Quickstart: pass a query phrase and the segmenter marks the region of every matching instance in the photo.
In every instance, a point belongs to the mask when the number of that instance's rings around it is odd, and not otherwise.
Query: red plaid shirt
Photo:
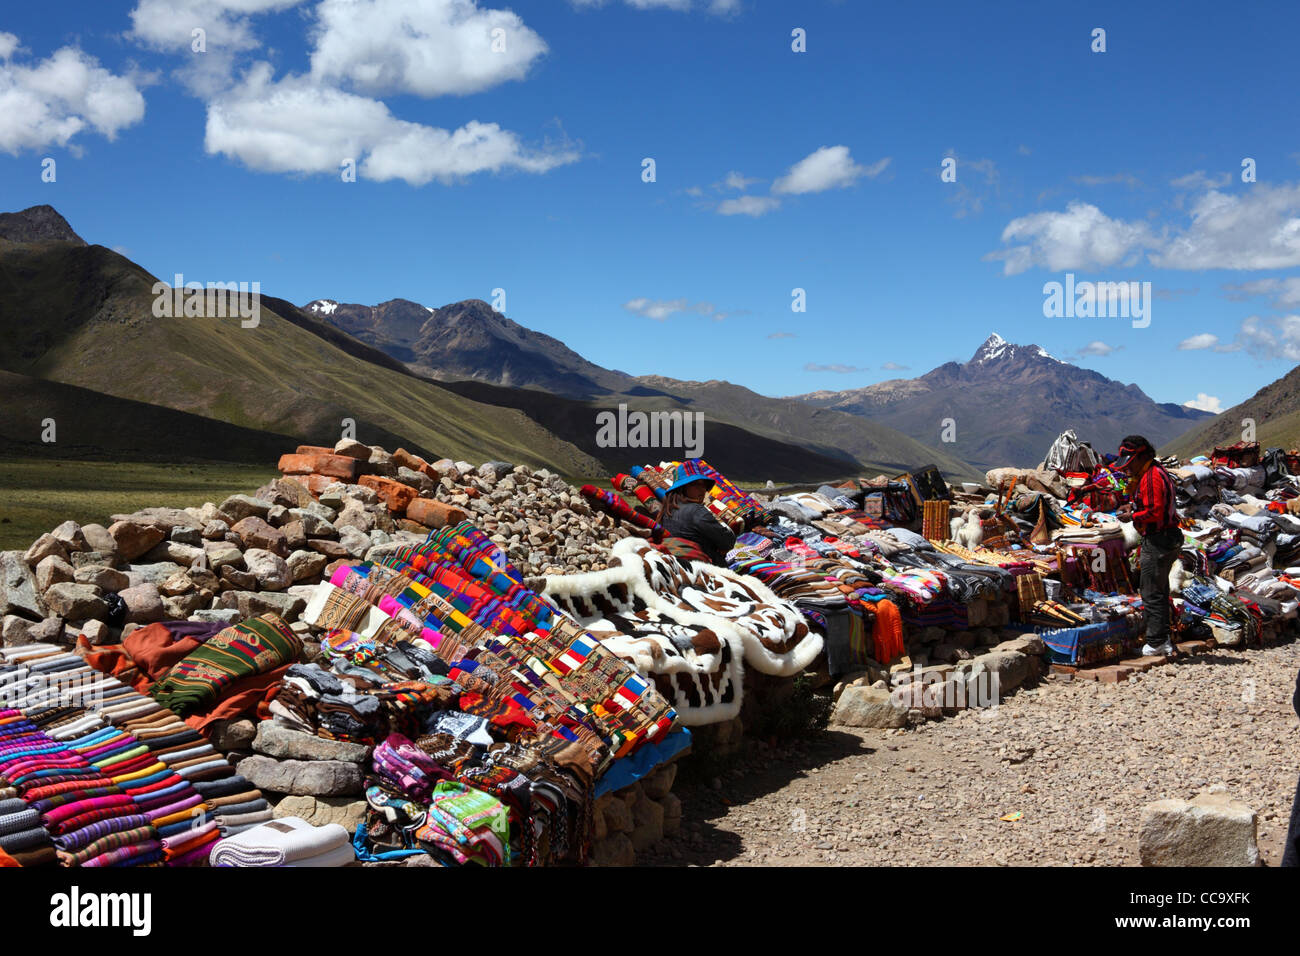
[[[1173,479],[1160,464],[1153,462],[1137,481],[1136,488],[1131,489],[1131,499],[1134,505],[1133,523],[1141,533],[1146,534],[1177,526],[1178,520]]]

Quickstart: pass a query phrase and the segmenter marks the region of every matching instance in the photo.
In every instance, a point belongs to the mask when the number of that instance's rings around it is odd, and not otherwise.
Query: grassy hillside
[[[238,318],[155,318],[152,313],[154,278],[136,264],[101,246],[80,247],[60,242],[16,243],[0,241],[0,315],[15,317],[0,344],[0,368],[231,423],[244,428],[291,436],[308,443],[334,444],[346,419],[354,419],[359,440],[391,446],[402,444],[429,456],[462,458],[475,461],[500,458],[577,473],[598,473],[602,466],[570,443],[554,436],[516,409],[480,404],[397,369],[365,360],[320,333],[277,315],[264,300],[258,326],[243,329]]]
[[[1300,365],[1284,376],[1262,388],[1250,398],[1164,446],[1160,450],[1162,454],[1175,454],[1185,458],[1210,453],[1215,446],[1229,445],[1243,439],[1243,420],[1250,419],[1255,423],[1256,439],[1265,447],[1282,447],[1288,449],[1300,447]]]
[[[0,483],[4,504],[0,514],[0,550],[25,549],[38,537],[68,518],[83,523],[106,523],[109,515],[154,506],[184,507],[201,505],[207,501],[220,502],[232,493],[249,493],[278,474],[272,462],[262,466],[207,462],[188,464],[59,460],[40,458],[0,458]]]
[[[930,446],[886,425],[840,411],[820,408],[798,400],[770,398],[729,382],[688,382],[643,376],[641,394],[634,397],[646,407],[659,408],[673,407],[675,399],[689,409],[704,411],[710,421],[728,422],[759,434],[787,441],[796,440],[811,451],[832,458],[850,456],[861,465],[858,470],[896,472],[935,463],[949,477],[969,479],[983,476],[979,470],[947,448]]]

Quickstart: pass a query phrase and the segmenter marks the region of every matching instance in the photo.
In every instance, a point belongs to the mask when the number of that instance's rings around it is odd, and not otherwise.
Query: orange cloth
[[[20,865],[16,860],[2,849],[0,849],[0,868],[7,867],[19,867]]]
[[[888,600],[880,600],[870,604],[875,613],[875,622],[872,634],[874,649],[877,660],[886,667],[903,657],[905,653],[903,638],[903,629],[900,612],[895,604]]]
[[[255,712],[258,718],[265,719],[270,717],[269,703],[280,692],[282,680],[291,664],[287,664],[272,671],[239,679],[230,685],[223,693],[221,698],[214,708],[208,712],[192,714],[184,719],[187,725],[206,736],[206,728],[217,720],[237,718],[246,712]]]

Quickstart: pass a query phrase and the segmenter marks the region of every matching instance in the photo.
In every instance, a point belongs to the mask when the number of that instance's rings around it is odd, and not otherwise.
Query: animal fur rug
[[[633,536],[614,544],[608,570],[572,575],[545,576],[541,593],[599,638],[605,646],[654,681],[659,691],[673,704],[683,724],[700,725],[730,720],[739,714],[743,696],[743,664],[773,676],[793,676],[809,666],[823,649],[822,637],[811,630],[801,612],[755,578],[698,561],[690,567]]]

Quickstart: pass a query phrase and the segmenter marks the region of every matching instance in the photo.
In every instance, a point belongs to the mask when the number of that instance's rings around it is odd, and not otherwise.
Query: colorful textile
[[[301,641],[280,617],[270,613],[224,629],[178,662],[152,690],[151,697],[181,716],[211,708],[237,680],[271,671],[297,659],[302,649]]]

